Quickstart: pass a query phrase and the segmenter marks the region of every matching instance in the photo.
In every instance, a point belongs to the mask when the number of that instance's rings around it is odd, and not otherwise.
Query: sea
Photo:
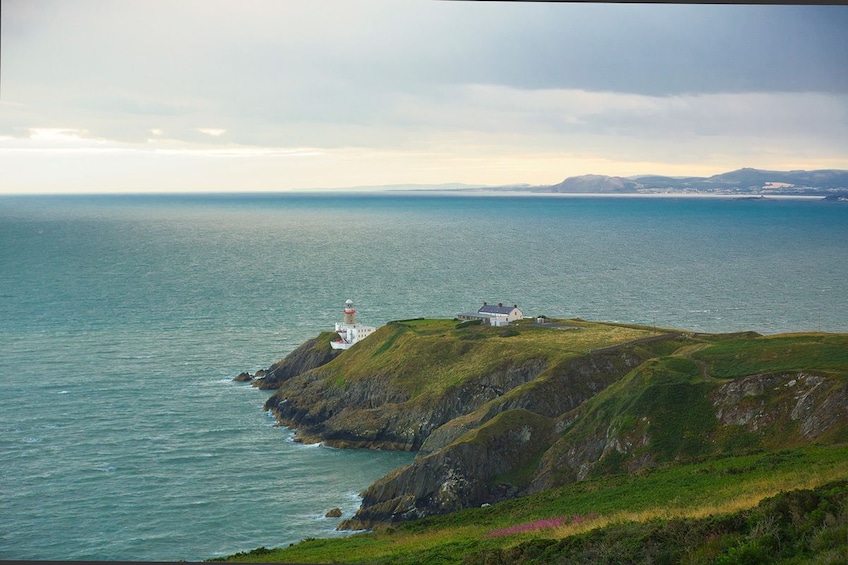
[[[261,547],[280,547],[307,538],[345,535],[325,513],[336,506],[349,518],[359,505],[359,493],[384,474],[411,461],[414,454],[369,450],[342,450],[293,442],[293,431],[278,425],[262,407],[269,393],[232,380],[239,372],[265,368],[340,319],[345,300],[354,300],[358,322],[378,326],[393,320],[420,317],[450,318],[488,303],[516,304],[526,315],[634,323],[704,332],[848,332],[848,204],[809,199],[617,198],[423,192],[338,193],[0,196],[0,559],[49,560],[203,560]]]

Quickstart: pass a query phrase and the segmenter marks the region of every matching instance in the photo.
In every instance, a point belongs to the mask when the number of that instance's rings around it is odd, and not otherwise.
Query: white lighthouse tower
[[[343,310],[343,323],[346,325],[355,326],[355,316],[356,310],[354,309],[352,300],[348,299],[345,303],[345,306]]]
[[[355,316],[356,312],[352,300],[348,299],[344,304],[343,313],[343,322],[339,322],[335,323],[335,330],[338,334],[339,338],[331,342],[332,349],[347,349],[359,341],[376,331],[377,327],[365,326],[355,321]]]

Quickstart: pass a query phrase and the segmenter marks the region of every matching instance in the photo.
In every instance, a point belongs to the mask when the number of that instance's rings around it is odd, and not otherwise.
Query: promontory
[[[415,462],[380,479],[363,493],[362,505],[354,517],[342,523],[342,529],[370,528],[486,505],[596,478],[725,457],[817,445],[837,445],[848,441],[848,334],[805,333],[763,336],[755,333],[710,334],[625,324],[542,318],[520,320],[503,327],[481,324],[478,320],[420,319],[390,322],[347,350],[331,349],[334,332],[321,333],[266,370],[253,385],[276,390],[264,405],[281,423],[296,430],[296,439],[330,446],[417,451]]]

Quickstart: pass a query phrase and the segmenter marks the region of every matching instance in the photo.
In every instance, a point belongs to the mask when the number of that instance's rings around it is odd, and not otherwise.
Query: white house
[[[343,311],[343,322],[335,322],[335,330],[340,337],[330,343],[332,348],[344,350],[349,348],[354,344],[376,331],[377,327],[366,326],[355,321],[356,310],[354,309],[352,300],[348,299],[345,303]]]
[[[484,324],[488,324],[494,326],[503,326],[507,325],[511,322],[523,318],[523,312],[515,305],[511,306],[504,306],[501,302],[496,305],[490,305],[485,301],[482,307],[476,312],[461,313],[457,315],[457,319],[466,321],[480,319]]]

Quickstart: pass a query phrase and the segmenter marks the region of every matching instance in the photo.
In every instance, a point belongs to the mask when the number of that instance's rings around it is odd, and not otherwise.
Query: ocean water
[[[410,454],[299,445],[261,409],[269,393],[230,380],[240,371],[264,368],[339,319],[345,299],[354,299],[360,321],[373,325],[413,316],[450,317],[488,301],[516,304],[527,314],[640,323],[710,332],[848,331],[848,206],[818,201],[667,198],[588,198],[412,194],[0,197],[0,559],[199,560],[264,546],[283,546],[307,537],[339,535],[324,512],[339,506],[348,517],[358,506],[358,493],[386,472],[411,460]]]

